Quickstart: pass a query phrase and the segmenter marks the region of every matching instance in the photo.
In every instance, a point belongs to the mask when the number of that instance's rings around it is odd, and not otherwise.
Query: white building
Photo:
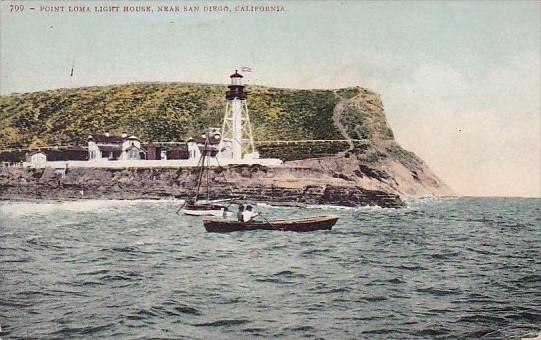
[[[117,160],[137,160],[144,159],[145,151],[142,149],[140,140],[134,136],[129,136],[124,132],[121,137],[113,136],[108,133],[104,135],[96,135],[88,137],[88,144],[89,160],[92,161]]]
[[[29,159],[30,167],[33,168],[45,168],[47,165],[47,158],[45,153],[43,152],[35,152],[29,155]]]

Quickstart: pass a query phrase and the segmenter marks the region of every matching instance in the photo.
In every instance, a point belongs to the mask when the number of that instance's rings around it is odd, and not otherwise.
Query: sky
[[[0,91],[2,95],[58,88],[154,81],[226,83],[231,72],[244,65],[253,68],[245,77],[247,84],[295,88],[334,88],[362,85],[381,94],[389,122],[397,141],[405,148],[416,153],[459,195],[541,197],[541,149],[540,74],[541,3],[534,1],[447,2],[443,1],[374,2],[370,1],[290,2],[244,2],[226,1],[214,2],[136,1],[130,2],[88,1],[26,1],[23,10],[18,12],[11,6],[22,2],[2,1],[0,17]],[[120,13],[68,12],[69,6],[121,6]],[[284,6],[284,12],[255,12],[235,11],[238,7],[251,5]],[[199,12],[164,13],[156,11],[158,6],[199,6]],[[122,13],[123,6],[148,6],[155,10],[151,13]],[[204,11],[204,6],[227,6],[231,11]],[[64,12],[49,13],[41,8],[64,5]],[[74,76],[69,77],[74,63]]]

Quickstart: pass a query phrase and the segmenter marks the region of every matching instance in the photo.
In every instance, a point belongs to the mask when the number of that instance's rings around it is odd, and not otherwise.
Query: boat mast
[[[209,169],[210,165],[210,157],[207,157],[207,169],[206,173],[207,187],[207,202],[211,201],[210,200],[210,190],[209,179],[210,173]],[[207,151],[207,145],[209,141],[209,135],[207,132],[207,139],[205,143],[205,154]]]
[[[207,157],[208,148],[209,144],[209,132],[207,131],[205,136],[206,136],[204,147],[199,160],[198,165],[200,167],[200,171],[198,177],[197,184],[197,188],[195,197],[195,201],[197,201],[199,197],[200,189],[203,180],[203,176],[205,171],[205,165],[210,166],[210,158]],[[209,173],[207,168],[206,174],[207,190],[207,202],[210,196],[209,189]]]
[[[197,202],[199,195],[201,185],[204,172],[205,164],[205,160],[206,154],[205,150],[206,148],[207,142],[205,142],[205,146],[203,151],[198,162],[198,166],[200,167],[200,171],[198,175],[197,184],[197,188],[195,198],[195,202]]]

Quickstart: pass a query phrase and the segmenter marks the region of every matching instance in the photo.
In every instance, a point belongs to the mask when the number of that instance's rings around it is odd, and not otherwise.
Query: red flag
[[[242,71],[240,72],[251,72],[252,70],[252,68],[251,67],[243,66],[242,66],[240,70]]]

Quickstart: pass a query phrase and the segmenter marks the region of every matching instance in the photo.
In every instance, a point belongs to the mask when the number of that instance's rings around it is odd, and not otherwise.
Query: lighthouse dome
[[[230,74],[230,78],[243,78],[243,76],[237,72],[239,71],[237,70],[235,70],[235,73],[231,75]]]

